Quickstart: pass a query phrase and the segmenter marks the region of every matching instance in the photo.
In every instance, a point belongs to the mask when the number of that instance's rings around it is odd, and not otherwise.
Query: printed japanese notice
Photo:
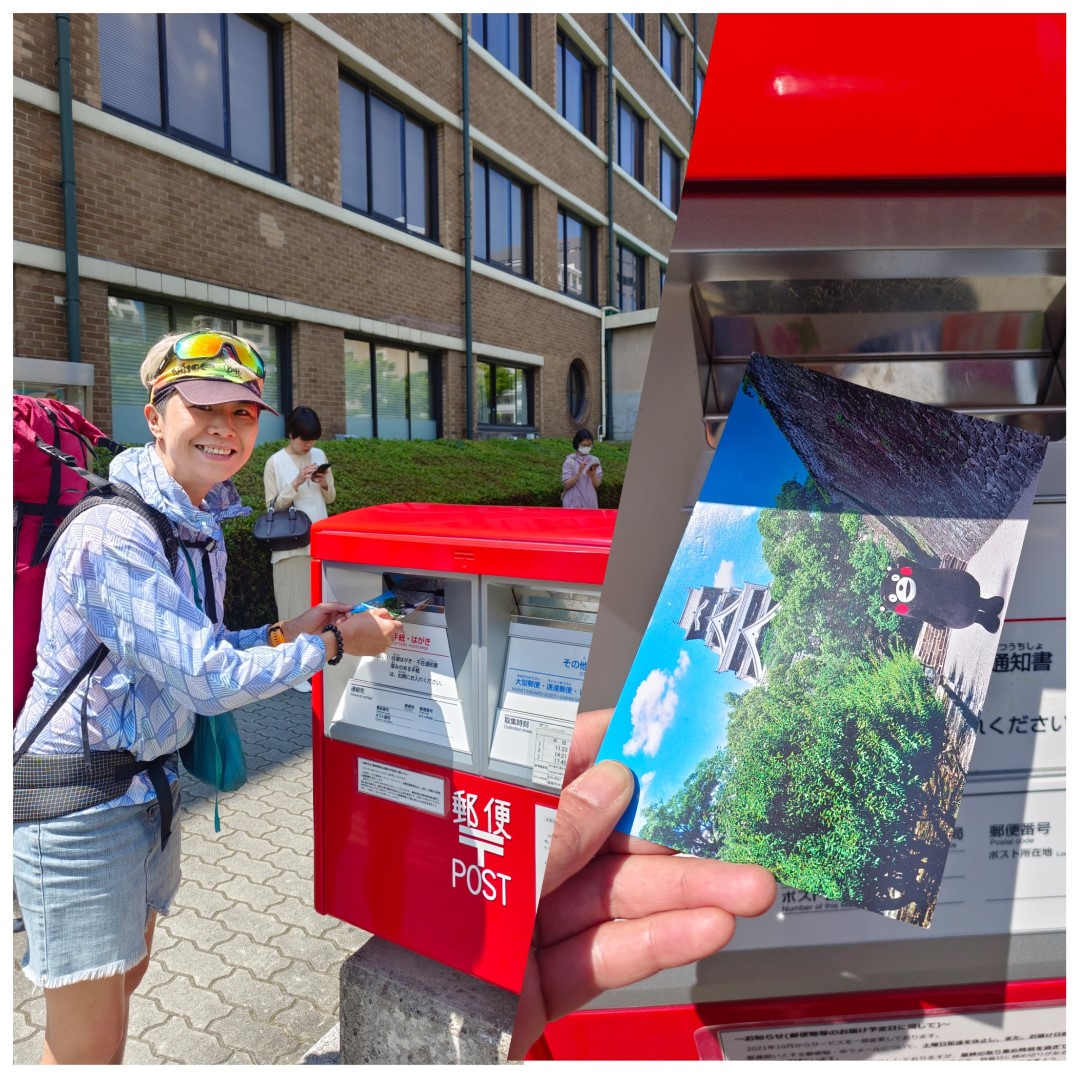
[[[1066,1047],[1065,1009],[1061,1007],[1035,1007],[970,1013],[937,1013],[905,1017],[857,1018],[811,1022],[791,1026],[736,1029],[706,1028],[696,1033],[700,1057],[742,1061],[813,1061],[892,1060],[915,1061],[1041,1061],[1064,1060]],[[722,1054],[714,1052],[718,1042]]]

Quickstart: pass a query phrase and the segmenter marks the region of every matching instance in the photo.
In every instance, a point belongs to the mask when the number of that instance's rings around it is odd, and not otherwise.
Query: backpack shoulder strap
[[[94,506],[111,505],[122,506],[132,510],[151,524],[157,533],[168,560],[171,572],[175,574],[179,558],[179,540],[171,522],[157,509],[149,505],[133,487],[117,480],[103,484],[90,492],[72,508],[51,539],[43,557],[47,560],[60,536],[74,518]],[[108,653],[108,647],[100,642],[94,653],[86,660],[70,682],[40,719],[16,752],[13,759],[16,763],[23,756],[78,685],[96,669]]]
[[[167,517],[144,500],[135,488],[118,481],[109,481],[91,491],[73,507],[52,538],[45,553],[46,560],[62,533],[78,515],[96,506],[105,505],[122,506],[135,512],[153,527],[161,542],[172,573],[176,571],[179,564],[179,543],[176,531]]]

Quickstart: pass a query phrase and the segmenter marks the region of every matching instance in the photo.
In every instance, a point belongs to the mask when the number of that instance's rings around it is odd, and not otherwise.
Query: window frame
[[[629,14],[622,13],[622,17],[624,21],[633,32],[637,35],[640,40],[645,41],[645,17],[644,13],[637,13]]]
[[[489,434],[522,434],[535,433],[535,400],[536,378],[535,368],[529,365],[517,364],[507,361],[481,357],[476,357],[477,399],[478,413],[488,416],[486,420],[478,418],[477,429]],[[523,424],[505,424],[493,419],[497,412],[497,399],[495,369],[500,367],[519,371],[524,375],[527,421]],[[480,385],[479,370],[480,366],[491,369],[487,379],[489,390],[489,399],[487,403],[480,402]]]
[[[596,305],[598,293],[597,282],[597,231],[595,227],[567,209],[560,204],[557,211],[557,246],[558,265],[562,278],[562,285],[558,288],[561,293],[586,304]],[[569,280],[568,267],[566,259],[566,227],[568,221],[573,221],[581,227],[583,248],[587,248],[585,255],[587,261],[582,274],[583,290],[580,295],[570,290],[568,286]]]
[[[363,95],[364,109],[364,164],[366,188],[367,210],[346,201],[344,188],[341,193],[341,207],[405,232],[409,235],[439,244],[438,210],[437,155],[435,127],[426,120],[345,68],[339,68],[339,133],[341,121],[340,104],[342,82]],[[409,185],[407,137],[401,140],[401,164],[402,190],[405,212],[405,222],[374,210],[374,188],[372,144],[371,102],[373,98],[401,115],[403,124],[410,122],[422,130],[426,159],[423,182],[429,218],[425,232],[418,231],[410,226],[408,197]],[[339,169],[345,147],[339,136]]]
[[[592,142],[596,142],[596,67],[586,56],[584,50],[561,28],[557,28],[556,39],[556,109],[561,117]],[[580,65],[582,73],[581,97],[583,126],[579,126],[567,116],[565,111],[566,94],[565,89],[566,75],[565,52],[571,52]]]
[[[658,160],[659,169],[658,182],[658,195],[663,205],[677,215],[681,199],[682,171],[682,159],[664,140],[660,138]],[[664,197],[665,157],[670,159],[674,171],[670,201]]]
[[[383,438],[389,441],[432,441],[425,438],[416,438],[413,433],[412,400],[411,388],[408,381],[412,375],[411,364],[413,355],[423,356],[427,360],[431,398],[430,405],[435,425],[434,439],[443,438],[443,418],[442,397],[443,375],[443,356],[442,352],[416,348],[408,343],[346,334],[343,342],[368,347],[367,375],[370,391],[372,434],[368,436],[348,436],[357,437]],[[405,440],[397,439],[379,433],[378,385],[377,376],[377,352],[379,348],[392,349],[406,353],[406,385],[404,397],[406,410],[405,420],[409,434]],[[345,417],[346,428],[349,422],[349,414],[346,408]],[[343,344],[342,365],[346,361]]]
[[[532,235],[533,227],[532,187],[484,157],[473,154],[472,165],[474,170],[473,181],[473,259],[512,275],[527,280],[533,280],[534,268]],[[491,219],[490,178],[492,172],[520,189],[522,194],[522,256],[523,270],[517,271],[508,264],[491,259]],[[475,179],[475,170],[478,165],[484,170],[484,237],[486,245],[486,256],[477,255],[475,250],[479,237],[475,226],[477,193]]]
[[[695,121],[700,110],[706,76],[706,72],[695,60],[694,69],[695,73],[694,94],[695,95],[693,104]]]
[[[588,371],[583,359],[575,357],[568,366],[567,373],[566,401],[568,414],[573,422],[577,424],[583,423],[589,413],[588,380]],[[580,386],[580,406],[576,411],[574,407],[575,395],[578,390]]]
[[[506,64],[488,44],[488,13],[477,13],[469,16],[469,31],[474,41],[490,55],[507,71],[527,86],[532,86],[531,55],[532,28],[530,13],[490,13],[497,15],[518,18],[518,54],[517,61],[521,71],[515,71],[513,67]],[[475,20],[478,16],[481,21],[481,32],[479,36],[475,31]]]
[[[681,92],[682,62],[682,35],[667,14],[661,14],[659,22],[659,59],[661,68]],[[672,70],[669,70],[665,56],[666,46],[673,49],[673,53],[669,58]]]
[[[286,177],[283,28],[273,20],[258,13],[219,13],[219,33],[218,40],[222,69],[221,75],[222,105],[224,112],[224,148],[185,131],[170,122],[169,83],[166,47],[167,39],[167,13],[154,13],[157,21],[157,80],[159,91],[159,122],[155,123],[108,103],[101,97],[101,110],[162,134],[167,137],[264,176],[284,181]],[[274,166],[269,171],[232,155],[232,105],[230,99],[228,20],[230,14],[254,24],[267,32],[271,84],[268,105],[271,111],[269,119],[271,131],[270,146]],[[98,65],[99,93],[102,80],[100,34],[100,15],[113,13],[98,13]]]
[[[646,306],[646,286],[645,277],[646,267],[644,255],[628,245],[616,242],[616,305],[622,313],[633,311],[644,310]],[[634,299],[635,307],[623,307],[622,302],[623,296],[622,269],[624,256],[630,256],[636,261],[636,287]]]
[[[617,133],[616,160],[620,168],[639,183],[644,185],[645,173],[645,120],[622,94],[616,94]],[[632,169],[627,169],[623,164],[623,125],[622,121],[624,113],[632,120],[634,135],[634,160]]]

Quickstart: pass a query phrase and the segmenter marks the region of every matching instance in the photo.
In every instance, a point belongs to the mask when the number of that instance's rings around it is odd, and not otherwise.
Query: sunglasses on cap
[[[151,401],[164,389],[182,380],[193,379],[207,379],[225,381],[249,387],[261,398],[266,366],[257,351],[247,341],[233,335],[215,331],[196,331],[179,338],[171,346],[161,362],[150,387]]]

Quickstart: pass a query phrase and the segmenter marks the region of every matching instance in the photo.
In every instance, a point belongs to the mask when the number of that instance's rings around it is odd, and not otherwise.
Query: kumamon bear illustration
[[[939,629],[962,629],[977,623],[992,634],[1000,628],[1000,614],[1004,604],[1003,596],[982,597],[979,582],[965,570],[930,567],[913,562],[889,567],[881,583],[882,609],[926,622]]]

